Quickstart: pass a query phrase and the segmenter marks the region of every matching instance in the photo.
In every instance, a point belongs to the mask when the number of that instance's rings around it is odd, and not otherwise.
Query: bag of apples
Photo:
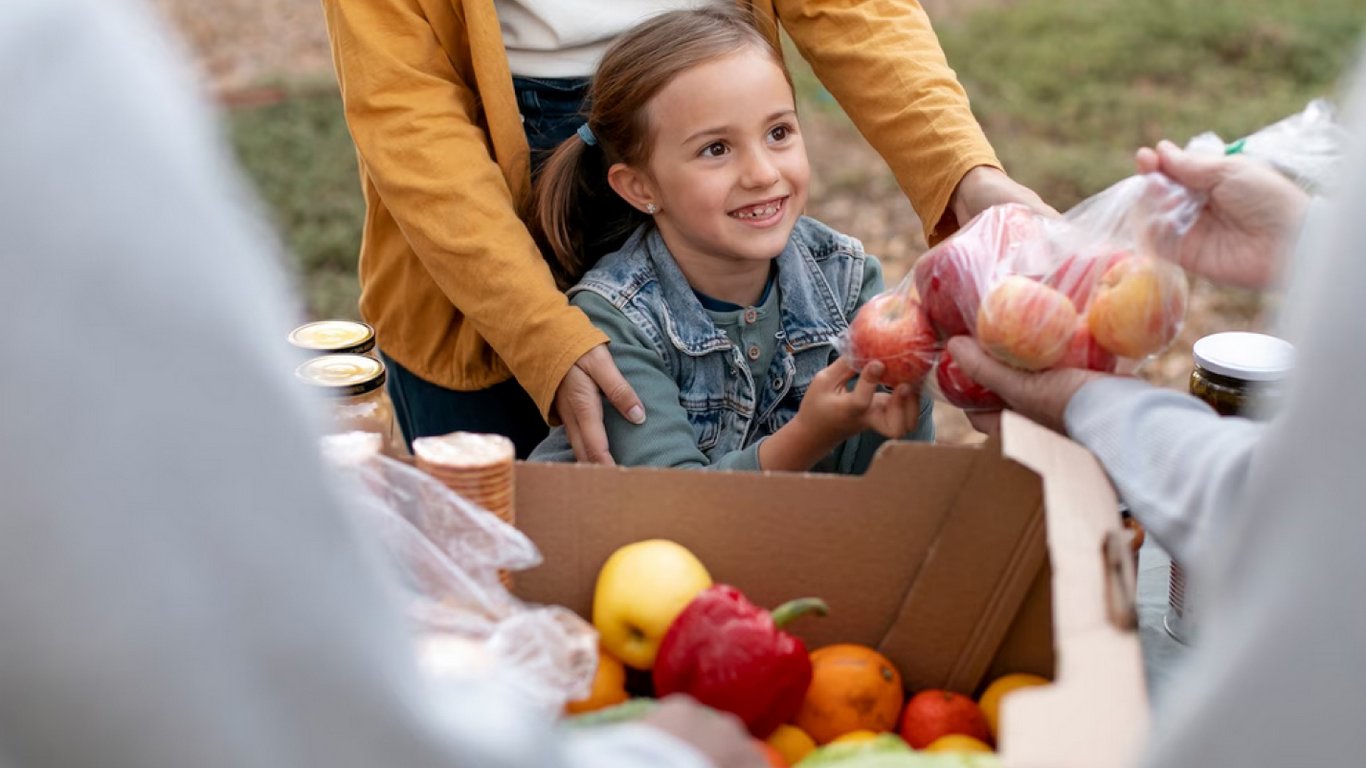
[[[1181,268],[1149,255],[1144,232],[1169,230],[1151,227],[1161,218],[1183,233],[1193,221],[1204,201],[1160,177],[1128,179],[1086,201],[1061,218],[1048,218],[1018,204],[1001,205],[985,210],[954,235],[923,255],[905,281],[863,306],[851,324],[841,350],[857,368],[878,359],[886,366],[885,384],[916,383],[932,373],[929,385],[939,398],[964,409],[997,409],[1003,405],[999,398],[967,377],[955,364],[944,345],[951,336],[970,334],[997,360],[1028,371],[1074,366],[1105,371],[1132,370],[1139,361],[1161,350],[1177,336],[1185,311],[1188,284]],[[1165,185],[1168,194],[1152,195],[1149,185]]]
[[[1173,242],[1190,230],[1205,203],[1205,197],[1157,173],[1129,177],[1075,206],[1061,217],[1046,217],[1018,204],[988,208],[952,236],[924,254],[901,285],[880,294],[860,309],[838,347],[857,369],[875,359],[886,365],[885,385],[916,384],[929,377],[928,387],[941,399],[964,409],[998,409],[1004,405],[998,397],[966,376],[945,349],[950,337],[969,333],[996,359],[1024,370],[1076,367],[1109,372],[1130,372],[1176,338],[1184,318],[1189,285],[1182,269],[1157,255],[1174,252]],[[1186,148],[1191,151],[1247,155],[1272,166],[1310,190],[1328,187],[1346,144],[1346,133],[1334,122],[1330,105],[1318,100],[1301,112],[1227,145],[1211,133],[1196,137]]]

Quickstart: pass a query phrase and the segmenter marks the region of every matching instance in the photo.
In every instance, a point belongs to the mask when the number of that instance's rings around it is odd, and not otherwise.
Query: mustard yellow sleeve
[[[580,355],[607,339],[563,296],[516,210],[512,193],[491,152],[488,136],[477,120],[480,100],[474,83],[464,81],[453,62],[469,56],[468,50],[451,49],[457,42],[439,37],[429,17],[441,19],[456,27],[450,0],[322,0],[347,121],[365,172],[421,263],[446,296],[500,356],[547,415],[560,381]]]
[[[775,7],[781,24],[820,79],[871,145],[883,156],[922,221],[931,243],[952,232],[958,225],[948,205],[959,180],[973,167],[984,165],[1000,167],[1000,163],[970,109],[967,95],[947,62],[926,12],[915,0],[776,0]]]

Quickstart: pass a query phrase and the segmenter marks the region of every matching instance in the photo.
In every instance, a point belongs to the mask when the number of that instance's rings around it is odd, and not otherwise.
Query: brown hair
[[[626,33],[607,49],[589,90],[587,124],[597,143],[591,146],[575,135],[556,148],[537,179],[530,218],[533,231],[563,288],[574,284],[600,257],[616,249],[648,217],[621,199],[607,184],[607,172],[616,162],[641,167],[649,158],[650,128],[646,106],[677,75],[699,65],[752,45],[770,54],[791,82],[781,56],[752,13],[730,5],[670,12],[655,16]]]

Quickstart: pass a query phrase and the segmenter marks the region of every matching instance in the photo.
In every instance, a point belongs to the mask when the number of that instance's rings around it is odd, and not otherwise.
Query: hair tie
[[[596,146],[598,142],[596,136],[594,135],[587,122],[585,122],[578,127],[577,134],[582,141],[588,146]]]

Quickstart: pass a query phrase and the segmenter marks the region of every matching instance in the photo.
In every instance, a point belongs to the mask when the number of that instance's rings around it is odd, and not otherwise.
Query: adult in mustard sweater
[[[567,301],[519,214],[530,196],[534,149],[551,149],[579,126],[578,112],[597,58],[614,37],[651,13],[727,0],[323,0],[346,117],[358,154],[367,209],[360,262],[361,314],[376,328],[379,346],[390,368],[389,386],[406,439],[461,429],[508,434],[524,456],[545,434],[547,419],[563,419],[578,459],[611,462],[602,419],[602,397],[634,422],[646,418],[646,409],[616,369],[603,334]],[[989,205],[1013,200],[1045,209],[1035,193],[1008,179],[970,111],[967,97],[948,66],[924,10],[913,0],[741,0],[775,36],[780,25],[868,140],[885,158],[934,241]]]

